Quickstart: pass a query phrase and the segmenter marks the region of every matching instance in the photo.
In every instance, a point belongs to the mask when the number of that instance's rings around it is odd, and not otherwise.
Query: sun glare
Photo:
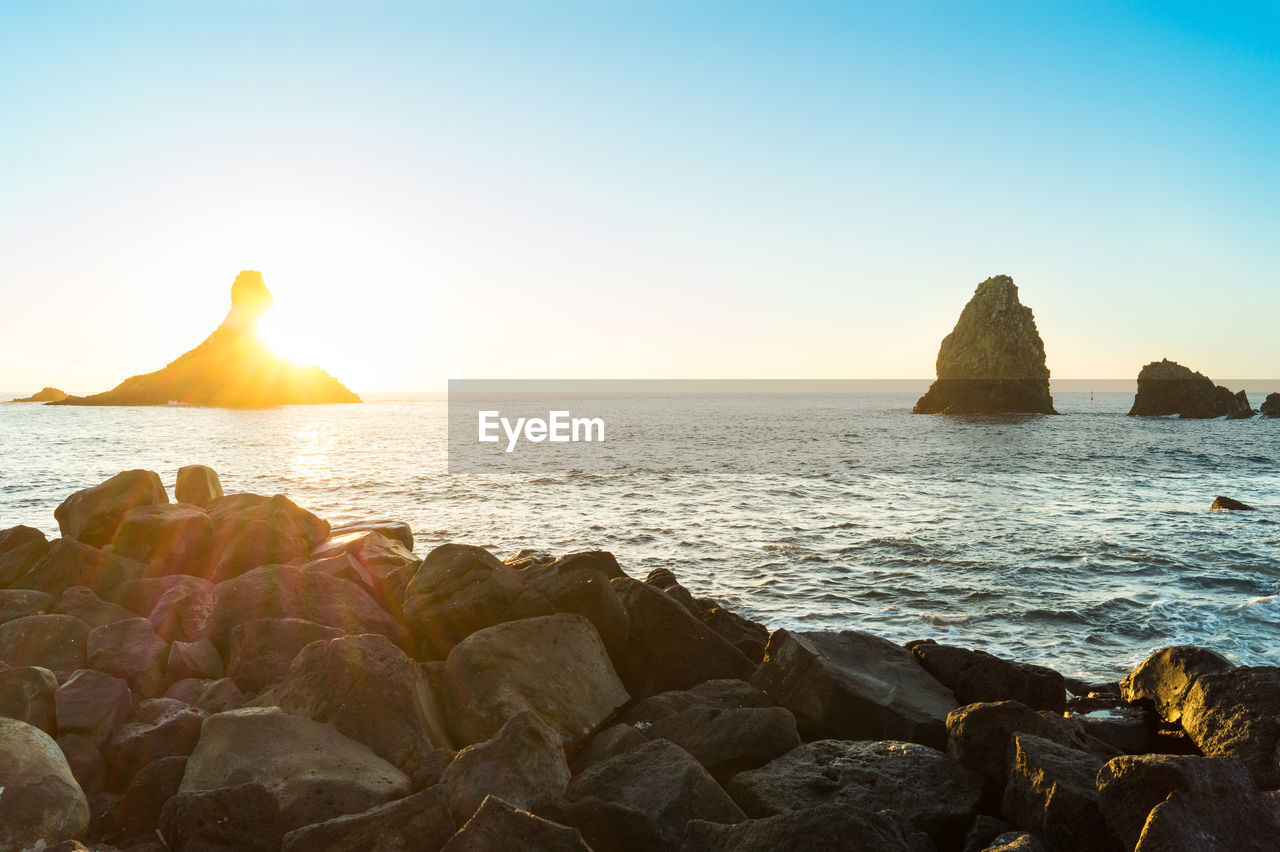
[[[258,319],[257,334],[262,341],[276,356],[301,366],[319,365],[321,353],[315,339],[319,333],[296,318],[290,318],[286,313],[273,307]]]

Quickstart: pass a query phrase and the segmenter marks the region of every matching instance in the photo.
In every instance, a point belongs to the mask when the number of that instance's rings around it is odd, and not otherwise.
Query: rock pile
[[[387,521],[337,529],[282,496],[223,494],[216,472],[195,466],[179,477],[176,505],[151,471],[128,471],[70,497],[58,508],[59,540],[21,526],[0,533],[0,852],[40,848],[186,852],[201,850],[686,850],[1273,849],[1280,832],[1280,667],[1238,667],[1204,648],[1176,647],[1158,651],[1118,684],[1086,686],[1049,669],[930,641],[900,646],[860,631],[773,632],[689,591],[663,568],[640,582],[605,551],[553,556],[524,550],[503,562],[480,548],[446,543],[419,560],[409,528]]]
[[[1185,419],[1211,419],[1215,418],[1242,419],[1251,417],[1255,414],[1243,389],[1234,394],[1223,386],[1217,386],[1206,376],[1167,359],[1145,365],[1137,377],[1137,392],[1129,416],[1165,416],[1176,415]]]
[[[1049,375],[1044,348],[1031,309],[1021,304],[1016,286],[1011,277],[1002,275],[990,278],[980,284],[964,309],[952,332],[942,340],[936,363],[937,379],[914,407],[914,413],[975,414],[1029,413],[1055,414],[1049,388]]]

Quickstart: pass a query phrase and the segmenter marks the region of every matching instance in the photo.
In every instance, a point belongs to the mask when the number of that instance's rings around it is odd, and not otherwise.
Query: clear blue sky
[[[1131,378],[1145,361],[1169,356],[1218,378],[1280,377],[1280,12],[1274,4],[1086,3],[470,2],[451,3],[7,3],[0,7],[0,388],[97,391],[159,366],[200,340],[221,318],[236,271],[258,267],[277,297],[277,333],[295,355],[321,363],[358,390],[437,389],[444,377],[608,377],[911,378],[931,376],[938,345],[979,280],[1010,273],[1035,312],[1055,378]]]

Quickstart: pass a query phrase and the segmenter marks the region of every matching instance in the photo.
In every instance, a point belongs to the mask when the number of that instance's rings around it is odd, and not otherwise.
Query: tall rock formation
[[[914,413],[977,414],[1028,413],[1056,414],[1049,389],[1049,376],[1043,343],[1038,333],[1031,309],[1019,303],[1017,287],[1009,276],[999,275],[982,282],[962,312],[953,331],[942,340],[937,360],[937,379],[914,407]]]
[[[258,319],[274,302],[259,272],[245,270],[238,275],[231,289],[231,306],[223,322],[198,346],[182,355],[157,372],[131,377],[109,391],[85,397],[68,397],[51,405],[162,405],[170,402],[204,406],[235,408],[258,408],[289,404],[360,403],[360,398],[327,372],[315,366],[298,366],[273,354],[257,333]]]
[[[1129,416],[1160,416],[1177,415],[1185,419],[1209,419],[1222,417],[1241,419],[1253,416],[1254,412],[1244,391],[1234,394],[1223,386],[1216,386],[1207,376],[1167,359],[1145,365],[1137,377],[1137,392]]]

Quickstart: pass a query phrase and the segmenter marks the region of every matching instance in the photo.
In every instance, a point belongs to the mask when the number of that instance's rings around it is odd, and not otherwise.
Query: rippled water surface
[[[204,462],[220,471],[225,489],[285,494],[334,522],[379,517],[408,521],[415,530],[419,555],[445,540],[480,544],[501,555],[526,546],[554,551],[608,548],[635,577],[666,565],[696,594],[714,596],[770,626],[867,629],[898,640],[931,637],[1052,665],[1069,674],[1111,678],[1160,645],[1188,642],[1213,646],[1242,664],[1280,663],[1280,420],[1200,421],[1126,418],[1129,394],[1055,394],[1061,417],[954,418],[910,415],[913,394],[848,394],[707,401],[708,416],[737,416],[750,447],[761,446],[761,470],[717,469],[713,452],[668,453],[667,462],[599,473],[549,471],[544,475],[449,475],[445,463],[446,406],[443,397],[385,398],[355,406],[292,407],[254,412],[169,408],[78,408],[0,405],[0,528],[23,522],[56,535],[53,509],[66,495],[126,468],[154,468],[169,486],[179,465]],[[1207,511],[1216,494],[1233,496],[1262,509],[1249,514]]]

